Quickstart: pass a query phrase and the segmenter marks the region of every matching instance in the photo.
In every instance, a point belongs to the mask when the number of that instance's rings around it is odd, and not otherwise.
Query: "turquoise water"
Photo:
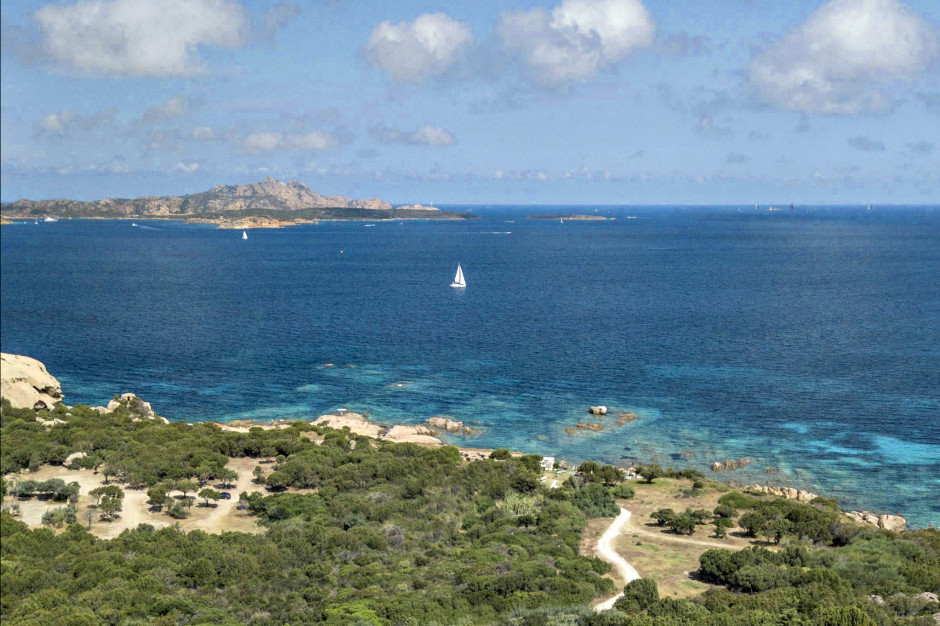
[[[713,461],[750,457],[752,466],[720,475],[733,481],[789,484],[837,496],[845,506],[904,513],[917,526],[940,519],[940,207],[902,207],[880,210],[800,207],[792,213],[769,213],[734,207],[597,207],[614,222],[526,221],[527,213],[595,212],[593,207],[471,207],[482,219],[464,222],[332,223],[242,233],[174,222],[68,221],[2,227],[2,350],[39,357],[62,382],[69,402],[104,403],[114,392],[135,391],[173,420],[309,418],[344,406],[388,423],[416,423],[441,413],[474,425],[480,432],[452,442],[541,452],[573,461],[592,458],[610,462],[651,461],[707,470]],[[594,403],[640,415],[622,427],[610,416],[603,431],[567,433]],[[470,285],[465,291],[448,288],[459,260]]]

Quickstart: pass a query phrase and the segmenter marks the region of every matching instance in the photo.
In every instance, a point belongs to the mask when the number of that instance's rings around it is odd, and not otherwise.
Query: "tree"
[[[666,522],[666,524],[675,534],[685,534],[690,535],[694,534],[696,525],[695,518],[691,515],[687,513],[675,515]]]
[[[658,526],[666,526],[667,524],[676,514],[674,510],[670,508],[665,508],[653,511],[649,516],[656,521]]]
[[[102,496],[99,506],[99,508],[106,520],[110,521],[114,519],[115,515],[122,510],[122,503],[124,495],[122,491],[118,488],[119,495],[113,493],[107,493]]]
[[[731,519],[727,517],[719,516],[714,518],[715,533],[715,537],[720,538],[724,538],[728,532],[734,525]]]
[[[187,480],[181,480],[176,483],[176,489],[182,492],[185,499],[188,492],[194,492],[199,488],[194,482]]]
[[[87,508],[84,512],[83,516],[87,523],[87,527],[90,531],[95,514],[95,510],[91,508]]]
[[[741,516],[739,520],[739,524],[746,532],[747,536],[755,538],[762,534],[769,522],[763,514],[756,512],[748,512]]]
[[[651,484],[655,479],[664,475],[664,473],[660,465],[654,463],[640,468],[639,467],[638,474],[644,478],[646,482]]]
[[[160,508],[165,504],[168,494],[167,486],[161,483],[152,487],[147,490],[147,495],[150,502],[157,507]]]
[[[495,460],[507,460],[511,458],[511,453],[509,449],[505,448],[500,448],[492,451],[489,458]]]
[[[224,488],[230,488],[238,481],[239,475],[237,471],[226,468],[223,471],[221,477],[221,483]]]
[[[254,479],[252,481],[258,484],[264,484],[266,483],[264,470],[261,465],[256,465],[253,471]]]
[[[222,494],[218,491],[214,489],[210,488],[203,488],[198,494],[199,497],[204,499],[205,503],[205,506],[209,506],[209,501],[212,500],[216,502],[220,499]]]

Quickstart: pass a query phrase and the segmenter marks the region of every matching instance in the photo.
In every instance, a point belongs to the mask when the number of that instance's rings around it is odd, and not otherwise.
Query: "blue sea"
[[[115,393],[133,391],[174,420],[309,419],[340,408],[361,411],[384,423],[419,423],[434,415],[448,415],[478,428],[477,435],[449,439],[455,443],[485,447],[507,446],[575,461],[591,458],[614,463],[638,460],[708,470],[714,460],[753,458],[747,469],[719,474],[730,481],[794,485],[840,498],[843,506],[904,514],[914,526],[940,525],[940,207],[799,207],[793,212],[756,211],[753,207],[451,207],[480,215],[478,220],[454,222],[323,223],[276,230],[229,231],[168,221],[70,221],[2,226],[1,350],[40,358],[62,383],[69,403],[104,404]],[[640,416],[621,426],[608,415],[604,431],[567,433],[596,403]],[[612,221],[528,220],[528,214],[571,212],[616,217]],[[448,287],[460,262],[469,286],[462,290]]]

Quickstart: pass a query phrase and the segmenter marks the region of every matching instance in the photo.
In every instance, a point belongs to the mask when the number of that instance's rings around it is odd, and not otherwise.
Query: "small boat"
[[[454,280],[450,286],[456,288],[466,288],[466,283],[462,269],[460,264],[458,262],[458,268]]]
[[[366,227],[373,227],[376,225],[373,223],[369,223],[364,225]]]
[[[137,227],[137,224],[132,222],[131,226],[133,227]]]
[[[867,211],[871,211],[872,209],[872,204],[870,203],[868,203],[867,207]]]
[[[55,218],[51,217],[46,217],[43,221],[47,223],[55,222],[59,221]]]
[[[247,232],[243,230],[242,238],[243,240],[247,240],[248,236],[247,237]]]
[[[562,223],[563,225],[564,221],[563,218],[560,218],[560,223]]]

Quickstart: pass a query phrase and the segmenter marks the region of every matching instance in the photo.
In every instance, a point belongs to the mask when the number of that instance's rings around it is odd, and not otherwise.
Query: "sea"
[[[774,211],[734,206],[449,206],[480,218],[462,221],[326,222],[274,230],[234,231],[172,221],[72,220],[4,225],[0,239],[0,348],[40,359],[62,383],[67,403],[104,404],[116,393],[135,392],[171,420],[202,421],[309,419],[342,409],[363,412],[383,424],[417,424],[440,414],[465,422],[475,433],[445,436],[450,443],[479,447],[508,447],[576,462],[589,459],[624,465],[638,461],[692,469],[738,484],[790,485],[838,498],[843,507],[903,514],[912,526],[940,525],[940,206],[811,207]],[[574,213],[609,217],[603,221],[528,219],[528,215]],[[714,461],[751,460],[743,469],[712,472]],[[468,287],[449,287],[459,262]],[[588,415],[591,404],[610,407],[606,417]],[[577,429],[578,423],[601,423],[602,430]],[[636,413],[636,419],[620,424],[620,413]]]

